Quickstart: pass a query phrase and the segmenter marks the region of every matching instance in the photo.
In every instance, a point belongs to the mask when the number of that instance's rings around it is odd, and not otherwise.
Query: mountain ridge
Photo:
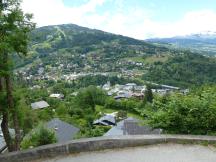
[[[216,32],[210,31],[205,31],[207,32],[202,32],[189,35],[182,36],[178,36],[167,38],[157,38],[147,39],[146,41],[150,43],[159,44],[157,43],[162,44],[167,47],[173,48],[188,49],[194,52],[204,54],[202,55],[216,56]]]

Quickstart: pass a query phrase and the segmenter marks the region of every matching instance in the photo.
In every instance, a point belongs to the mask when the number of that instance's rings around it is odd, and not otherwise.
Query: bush
[[[95,106],[98,105],[104,105],[106,100],[106,96],[107,97],[104,91],[94,86],[90,86],[86,88],[81,90],[80,91],[76,97],[75,99],[76,101],[77,106],[81,108],[88,108],[90,107],[94,112],[95,110]]]
[[[154,127],[163,129],[169,133],[188,134],[203,134],[201,135],[211,134],[216,132],[216,96],[215,92],[216,90],[216,86],[212,87],[206,87],[199,89],[188,95],[181,95],[175,94],[168,97],[165,102],[163,99],[154,100],[153,107],[157,111],[150,116],[150,124]]]
[[[78,135],[77,134],[77,138],[81,138],[96,137],[102,136],[112,127],[110,126],[95,126],[92,128],[82,128]]]
[[[33,147],[41,146],[42,145],[51,144],[57,142],[57,140],[55,136],[55,132],[51,131],[52,130],[47,129],[43,126],[40,125],[39,127],[34,130],[28,135],[24,138],[21,144],[21,148],[23,149],[27,149]]]

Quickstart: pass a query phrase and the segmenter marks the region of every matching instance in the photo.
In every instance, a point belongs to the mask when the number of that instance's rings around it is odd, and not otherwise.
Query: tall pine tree
[[[27,54],[27,50],[29,38],[29,33],[34,27],[34,23],[31,22],[32,15],[28,14],[24,14],[20,7],[21,0],[0,0],[0,94],[0,98],[6,98],[6,104],[0,103],[0,110],[2,114],[2,121],[1,126],[6,143],[9,151],[14,151],[20,149],[21,136],[19,124],[18,114],[18,110],[14,103],[12,77],[13,79],[13,70],[12,61],[13,63],[12,54],[18,54],[19,56]],[[15,139],[13,140],[10,134],[8,125],[9,121],[12,121],[15,132]]]

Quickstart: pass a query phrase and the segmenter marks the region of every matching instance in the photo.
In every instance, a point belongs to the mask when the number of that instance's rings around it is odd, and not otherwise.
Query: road
[[[208,147],[199,145],[191,145],[171,144],[161,144],[159,145],[155,145],[143,147],[129,148],[124,149],[110,150],[95,152],[79,153],[81,154],[72,155],[63,157],[59,157],[54,159],[43,161],[44,162],[216,162],[216,148],[212,147]]]

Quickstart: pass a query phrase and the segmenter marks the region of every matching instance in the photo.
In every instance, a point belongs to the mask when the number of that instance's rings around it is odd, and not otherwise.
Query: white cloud
[[[64,5],[63,0],[23,0],[23,2],[22,7],[25,12],[32,13],[34,14],[34,20],[37,24],[39,26],[53,25],[58,24],[71,23],[75,23],[83,25],[86,25],[83,23],[87,20],[86,19],[87,14],[96,12],[95,11],[96,7],[101,5],[106,1],[104,0],[90,0],[85,4],[78,7],[68,7]]]
[[[208,31],[206,30],[216,31],[216,12],[209,10],[204,10],[200,11],[190,12],[185,15],[183,19],[175,24],[174,23],[174,27],[175,27],[180,30],[179,34],[185,34],[196,33],[202,31]]]
[[[89,0],[84,4],[80,6],[76,7],[69,7],[64,5],[63,0],[24,0],[22,7],[25,12],[34,13],[34,21],[40,26],[60,24],[72,23],[92,28],[95,28],[109,32],[120,34],[140,39],[151,37],[169,37],[177,35],[185,35],[187,34],[210,30],[211,31],[216,31],[216,11],[207,10],[195,11],[186,13],[182,18],[173,22],[160,22],[153,20],[153,15],[155,18],[154,11],[145,10],[141,8],[132,6],[128,9],[122,9],[123,5],[122,1],[118,1],[118,3],[113,3],[113,5],[116,5],[118,9],[114,11],[105,11],[99,14],[97,11],[97,7],[104,5],[108,1],[114,1],[112,0]]]

